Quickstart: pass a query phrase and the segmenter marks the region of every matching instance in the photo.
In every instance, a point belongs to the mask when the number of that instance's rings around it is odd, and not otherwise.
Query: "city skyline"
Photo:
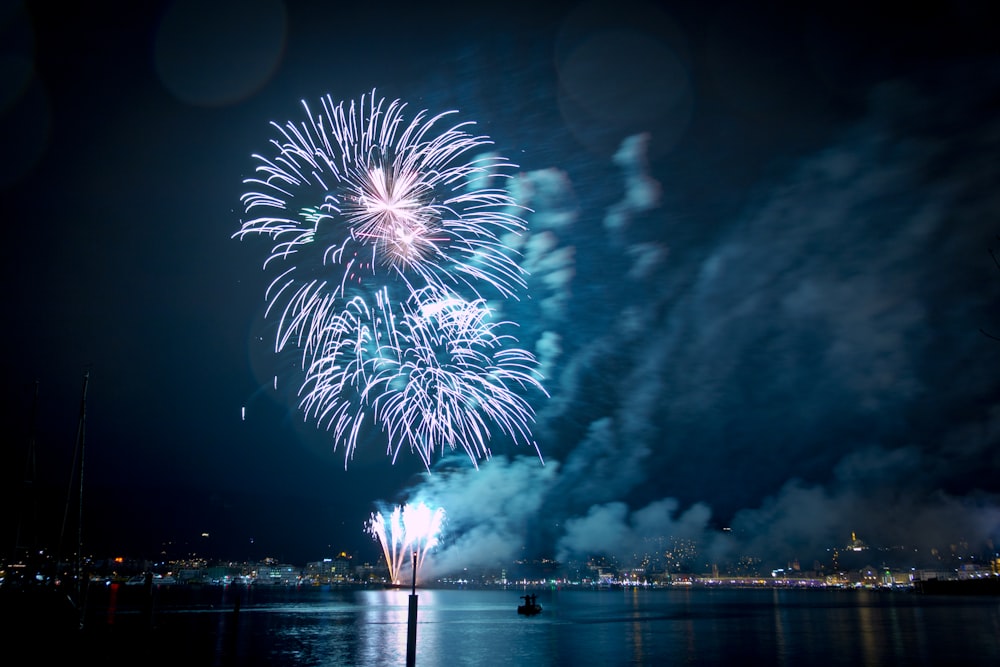
[[[218,554],[303,562],[326,549],[378,552],[364,524],[379,507],[423,502],[448,516],[434,559],[444,569],[520,559],[576,560],[610,545],[630,555],[652,534],[696,541],[710,563],[818,552],[849,533],[920,550],[966,542],[975,553],[1000,539],[1000,378],[993,370],[1000,355],[1000,230],[996,189],[998,52],[993,7],[939,3],[901,16],[881,6],[837,5],[565,2],[474,7],[335,8],[293,0],[261,0],[250,8],[163,0],[141,7],[115,2],[51,14],[18,2],[0,13],[11,95],[0,107],[7,146],[0,184],[10,215],[2,256],[8,296],[2,405],[5,436],[0,534],[4,557],[29,543],[67,552],[76,543],[70,476],[78,443],[82,378],[87,375],[82,543],[86,551],[148,554],[207,534]],[[470,125],[513,165],[509,193],[522,206],[525,228],[500,239],[516,253],[528,289],[517,299],[485,300],[495,319],[514,324],[518,345],[536,359],[544,391],[519,394],[534,414],[530,440],[515,441],[500,427],[482,432],[493,456],[476,463],[463,451],[423,460],[404,445],[394,464],[385,432],[363,431],[348,465],[329,432],[302,417],[302,351],[277,350],[262,262],[271,246],[231,239],[247,218],[242,199],[260,155],[272,155],[273,126],[301,116],[303,100],[358,100],[373,91]],[[324,276],[321,257],[307,267]]]

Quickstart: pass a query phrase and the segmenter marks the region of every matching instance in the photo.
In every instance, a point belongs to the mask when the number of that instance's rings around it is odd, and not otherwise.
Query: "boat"
[[[8,573],[0,574],[0,613],[4,618],[5,629],[12,636],[25,636],[31,632],[52,632],[71,629],[78,630],[83,628],[89,579],[84,575],[82,545],[83,458],[86,415],[86,399],[90,372],[84,372],[77,437],[58,549],[52,554],[37,543],[38,528],[33,521],[25,521],[27,531],[22,545],[22,517],[18,517],[18,531],[15,543],[15,559]],[[28,448],[28,458],[23,492],[26,496],[25,505],[33,507],[36,501],[33,491],[35,475],[35,443],[33,426]],[[68,529],[73,525],[70,513],[76,495],[76,544],[71,558],[65,557],[64,550]],[[36,381],[35,399],[37,403],[38,385]]]
[[[537,604],[535,595],[520,596],[525,601],[524,604],[519,605],[516,612],[521,615],[533,616],[541,612],[543,608]]]

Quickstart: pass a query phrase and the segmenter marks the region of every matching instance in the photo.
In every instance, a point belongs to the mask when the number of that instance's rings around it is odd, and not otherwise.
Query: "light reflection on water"
[[[908,593],[856,591],[739,590],[536,590],[544,612],[532,618],[515,613],[524,590],[418,590],[417,666],[598,664],[603,665],[713,664],[824,665],[939,664],[1000,665],[1000,598],[937,598]],[[405,665],[410,590],[245,589],[202,594],[189,600],[179,590],[161,595],[153,615],[156,642],[184,636],[184,644],[166,646],[179,664],[335,666]],[[130,613],[134,625],[135,613],[121,606],[115,631],[122,632]],[[99,618],[114,618],[113,612],[101,608]]]

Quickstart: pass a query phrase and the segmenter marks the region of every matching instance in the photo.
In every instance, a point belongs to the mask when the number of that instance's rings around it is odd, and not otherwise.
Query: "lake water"
[[[515,612],[524,590],[418,590],[416,665],[420,667],[474,665],[772,665],[777,666],[1000,665],[1000,597],[930,596],[909,592],[854,590],[697,589],[533,590],[544,610],[531,618]],[[182,586],[159,586],[149,607],[140,587],[116,586],[92,592],[83,629],[59,634],[23,623],[14,640],[38,642],[30,663],[69,654],[80,664],[125,664],[327,666],[406,665],[409,590],[342,590],[326,588],[209,587],[195,591]]]

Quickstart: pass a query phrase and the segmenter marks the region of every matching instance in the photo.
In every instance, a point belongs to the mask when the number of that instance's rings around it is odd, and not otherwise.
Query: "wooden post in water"
[[[417,565],[417,552],[413,551],[413,569],[411,595],[409,597],[408,619],[407,648],[406,663],[407,667],[414,667],[415,663],[416,639],[416,630],[418,602],[418,597],[415,592],[416,575]]]

